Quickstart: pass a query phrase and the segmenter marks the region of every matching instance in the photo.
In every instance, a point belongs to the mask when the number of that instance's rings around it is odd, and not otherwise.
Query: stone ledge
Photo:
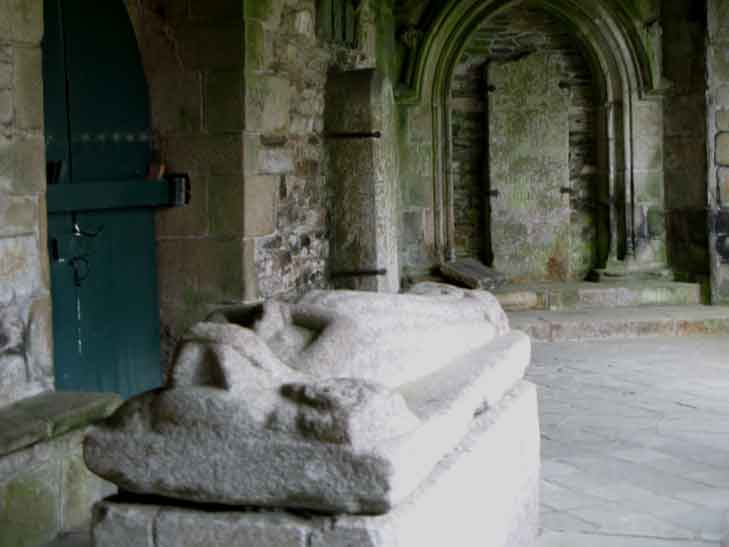
[[[74,429],[78,429],[107,417],[122,403],[121,398],[117,394],[97,393],[88,393],[50,392],[26,399],[0,409],[0,457],[33,445],[62,435]]]

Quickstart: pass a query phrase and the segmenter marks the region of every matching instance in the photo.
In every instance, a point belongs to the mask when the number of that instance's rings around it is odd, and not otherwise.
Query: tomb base
[[[539,530],[538,521],[539,456],[540,446],[536,389],[531,383],[521,381],[495,406],[478,415],[460,445],[442,460],[430,475],[408,499],[386,515],[378,516],[347,515],[325,516],[296,512],[215,507],[155,500],[143,497],[128,498],[120,497],[109,498],[97,504],[94,513],[93,536],[95,547],[318,547],[441,547],[451,545],[459,547],[534,547]]]

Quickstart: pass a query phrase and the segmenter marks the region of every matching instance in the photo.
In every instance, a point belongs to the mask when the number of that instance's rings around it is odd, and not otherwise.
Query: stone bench
[[[0,547],[34,547],[54,539],[59,534],[88,524],[93,504],[116,489],[89,472],[84,463],[82,453],[82,441],[88,426],[110,415],[122,401],[116,394],[64,393],[47,393],[0,408],[0,532]]]

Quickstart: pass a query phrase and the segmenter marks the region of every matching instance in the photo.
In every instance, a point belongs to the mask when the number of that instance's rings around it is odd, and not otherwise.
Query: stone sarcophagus
[[[97,510],[94,535],[97,546],[146,544],[124,539],[135,526],[141,537],[167,537],[171,545],[281,546],[296,545],[401,546],[444,545],[435,529],[471,526],[473,538],[461,545],[527,546],[536,535],[539,440],[534,387],[522,381],[530,356],[530,341],[524,334],[510,331],[506,317],[495,298],[484,291],[466,291],[430,284],[418,286],[411,295],[389,295],[342,291],[310,293],[294,304],[271,302],[257,308],[224,310],[192,329],[181,342],[165,388],[129,400],[110,420],[92,430],[85,442],[85,458],[90,470],[117,484],[126,495],[102,503]],[[198,543],[184,543],[191,536]]]

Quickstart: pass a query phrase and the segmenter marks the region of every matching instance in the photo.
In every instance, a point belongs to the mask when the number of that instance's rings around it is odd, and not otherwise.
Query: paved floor
[[[544,531],[542,547],[692,547],[718,545],[729,506],[729,337],[675,337],[548,344],[537,344],[530,379],[540,386],[543,456],[542,522]]]

